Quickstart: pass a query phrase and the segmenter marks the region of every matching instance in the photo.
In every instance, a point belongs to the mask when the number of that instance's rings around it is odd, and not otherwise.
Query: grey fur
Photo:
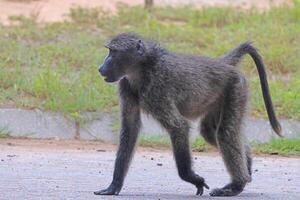
[[[210,196],[233,196],[242,192],[247,182],[251,182],[251,168],[252,162],[250,146],[244,142],[241,130],[242,122],[246,111],[248,95],[248,89],[245,77],[240,72],[236,66],[245,54],[249,53],[253,57],[260,74],[263,91],[267,88],[267,92],[265,101],[274,126],[278,131],[280,126],[276,118],[268,91],[266,77],[261,75],[264,71],[264,66],[261,58],[257,52],[249,43],[245,43],[221,58],[212,58],[172,53],[160,47],[153,42],[147,41],[134,33],[122,33],[111,40],[106,46],[110,51],[99,71],[104,76],[107,82],[119,81],[122,126],[120,136],[120,141],[112,183],[108,188],[94,193],[100,195],[115,195],[120,192],[135,146],[141,122],[140,117],[140,109],[151,115],[168,131],[172,144],[179,175],[182,179],[195,185],[197,189],[197,194],[202,195],[204,187],[209,189],[203,178],[197,175],[192,168],[190,150],[188,137],[190,126],[189,120],[201,117],[201,133],[206,141],[219,149],[231,178],[231,182],[222,188],[218,188],[211,191]]]

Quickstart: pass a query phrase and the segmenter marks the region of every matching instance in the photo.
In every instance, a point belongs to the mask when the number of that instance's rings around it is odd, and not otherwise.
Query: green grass
[[[116,85],[104,84],[103,80],[99,75],[97,71],[97,67],[101,62],[106,52],[102,45],[105,41],[105,37],[100,34],[91,32],[93,30],[86,30],[76,27],[76,24],[64,23],[50,24],[43,27],[39,27],[29,20],[21,18],[21,25],[14,27],[3,27],[0,31],[0,92],[0,105],[11,104],[17,107],[37,108],[63,112],[67,114],[71,114],[84,111],[110,111],[112,107],[117,105]]]
[[[162,148],[171,147],[170,139],[167,137],[159,136],[155,136],[156,135],[152,136],[141,136],[139,139],[139,145],[145,147],[158,148]]]
[[[7,127],[0,127],[0,138],[6,138],[10,136],[10,132]]]
[[[203,138],[197,137],[192,144],[192,149],[193,151],[202,152],[208,151],[211,147],[205,142]]]
[[[256,153],[270,154],[281,155],[293,155],[300,156],[300,139],[274,139],[267,143],[261,144],[256,143],[252,144],[253,150]]]
[[[139,139],[139,145],[144,146],[142,147],[161,148],[171,148],[171,143],[170,138],[166,136],[161,136],[156,135],[152,136],[141,136]],[[191,147],[192,151],[199,152],[206,152],[211,150],[213,148],[207,144],[202,137],[198,137],[192,142]]]
[[[12,106],[26,108],[37,108],[62,112],[68,115],[78,117],[81,112],[91,111],[102,112],[111,112],[117,110],[118,101],[116,84],[106,84],[97,72],[98,65],[102,62],[107,51],[103,46],[110,37],[121,32],[130,31],[138,32],[146,37],[154,39],[172,51],[213,56],[220,56],[242,42],[250,40],[255,42],[254,45],[259,48],[267,66],[272,96],[278,114],[283,117],[300,119],[300,67],[300,45],[300,3],[295,2],[295,7],[272,8],[269,12],[260,13],[254,10],[247,12],[241,12],[227,8],[209,8],[202,10],[197,10],[189,7],[171,8],[154,8],[149,12],[140,7],[127,8],[121,6],[117,15],[112,15],[100,9],[88,9],[80,8],[72,9],[70,16],[73,21],[39,25],[30,19],[22,17],[13,17],[12,20],[19,21],[18,25],[8,27],[0,26],[0,106]],[[252,114],[256,116],[266,116],[257,75],[253,62],[248,57],[242,65],[242,71],[246,73],[252,90]]]
[[[265,143],[258,143],[256,142],[251,144],[253,153],[258,154],[283,155],[281,156],[300,156],[300,140],[299,138],[296,138],[292,139],[273,139],[269,142]],[[139,140],[140,147],[141,146],[145,147],[158,148],[171,148],[171,146],[170,139],[167,137],[157,136],[153,136],[145,137],[147,136],[142,136]],[[197,152],[211,152],[214,148],[206,143],[202,137],[198,137],[192,142],[191,147],[192,151]]]
[[[275,77],[271,82],[270,80],[270,86],[272,90],[272,96],[273,102],[276,108],[276,113],[282,117],[287,118],[293,118],[299,120],[300,118],[300,76],[298,73],[294,74],[290,74],[286,75],[287,80],[283,80],[283,79],[279,77]],[[260,91],[257,91],[259,83],[259,79],[256,77],[251,80],[251,93],[252,93],[251,97],[253,108],[254,108],[253,113],[255,112],[259,114],[257,115],[262,115],[266,116],[265,107],[262,96]]]

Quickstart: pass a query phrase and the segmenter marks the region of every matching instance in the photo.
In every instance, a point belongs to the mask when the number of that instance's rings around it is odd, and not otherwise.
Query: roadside
[[[83,118],[79,122],[65,117],[61,113],[45,112],[37,109],[33,110],[17,109],[0,109],[0,138],[24,138],[47,139],[54,139],[58,141],[66,139],[72,140],[73,139],[90,140],[88,141],[97,140],[117,144],[119,137],[119,118],[108,113],[100,115],[100,113],[85,113]],[[300,156],[300,137],[299,133],[300,123],[296,121],[288,120],[280,120],[285,138],[278,138],[272,130],[268,120],[250,118],[245,121],[245,126],[243,132],[248,140],[252,145],[253,152],[260,154],[271,154],[289,156]],[[139,142],[141,146],[159,148],[170,148],[171,144],[167,133],[154,119],[149,116],[142,114],[142,128],[140,132]],[[189,133],[192,150],[200,152],[210,152],[214,149],[206,143],[200,135],[199,130],[199,120],[191,123],[191,128]],[[98,114],[97,118],[94,114]]]
[[[113,199],[199,199],[199,196],[194,196],[195,188],[179,179],[173,158],[170,150],[157,150],[146,148],[138,148],[122,191],[118,197],[101,197],[93,195],[93,191],[106,187],[111,180],[115,155],[115,146],[106,144],[100,142],[82,141],[28,140],[14,139],[0,139],[0,172],[1,182],[6,184],[0,184],[0,190],[5,192],[0,192],[0,199]],[[296,200],[300,198],[298,190],[300,185],[300,158],[285,158],[276,156],[260,157],[256,156],[254,160],[253,175],[253,181],[248,185],[243,193],[237,197],[231,198],[217,198],[221,199],[255,199],[259,200],[270,199],[287,199]],[[228,177],[221,158],[216,153],[193,153],[193,161],[195,170],[206,179],[211,188],[221,186],[227,183]],[[202,199],[211,199],[206,190]]]

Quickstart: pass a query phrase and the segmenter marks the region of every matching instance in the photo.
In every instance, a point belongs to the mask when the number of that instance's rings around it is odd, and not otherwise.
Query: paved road
[[[177,175],[172,155],[169,150],[155,151],[151,149],[139,148],[134,159],[122,191],[118,197],[110,197],[94,196],[92,192],[107,186],[111,179],[115,155],[114,146],[96,142],[91,142],[35,140],[23,140],[0,139],[0,200],[29,199],[118,199],[215,199],[209,197],[207,189],[202,197],[195,196],[196,189],[191,185],[180,180]],[[223,198],[226,199],[291,199],[300,200],[300,158],[288,158],[273,156],[267,157],[255,157],[254,162],[254,169],[253,180],[242,194],[233,198]],[[194,153],[194,167],[198,173],[205,177],[211,188],[224,185],[228,182],[228,177],[220,157],[216,154],[204,154]]]

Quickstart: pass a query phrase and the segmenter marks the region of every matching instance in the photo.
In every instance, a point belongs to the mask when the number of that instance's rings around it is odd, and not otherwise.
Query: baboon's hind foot
[[[243,190],[246,184],[247,183],[230,183],[222,188],[218,188],[211,190],[213,191],[209,193],[211,197],[212,196],[235,196],[241,193]]]

